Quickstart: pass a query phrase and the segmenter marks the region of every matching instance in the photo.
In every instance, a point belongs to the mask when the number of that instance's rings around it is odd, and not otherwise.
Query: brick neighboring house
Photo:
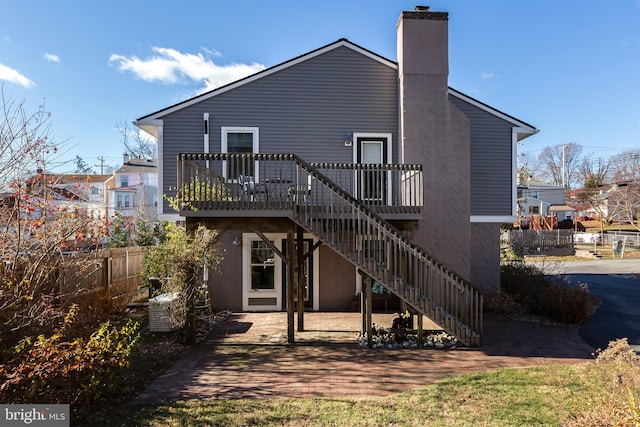
[[[158,191],[158,168],[156,159],[149,159],[131,158],[124,154],[123,165],[114,172],[115,185],[110,190],[110,208],[113,212],[123,216],[127,221],[135,221],[139,215],[143,215],[149,223],[157,222],[157,208],[159,196]]]

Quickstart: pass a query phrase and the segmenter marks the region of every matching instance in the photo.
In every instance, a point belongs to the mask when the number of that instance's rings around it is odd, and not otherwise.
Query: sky
[[[623,151],[640,150],[640,0],[549,0],[527,1],[482,0],[434,0],[423,2],[400,0],[325,0],[321,2],[245,0],[181,1],[114,0],[99,2],[82,0],[0,0],[0,83],[5,99],[25,103],[25,111],[34,112],[41,106],[51,114],[49,135],[62,147],[57,172],[72,172],[76,165],[69,161],[80,155],[98,173],[101,163],[118,168],[122,163],[123,143],[118,128],[127,122],[131,131],[138,130],[130,123],[145,115],[344,38],[391,60],[396,60],[396,26],[400,12],[422,4],[449,13],[449,86],[536,127],[540,132],[524,141],[519,152],[536,157],[544,147],[572,143],[582,145],[584,154],[595,158],[608,158]]]

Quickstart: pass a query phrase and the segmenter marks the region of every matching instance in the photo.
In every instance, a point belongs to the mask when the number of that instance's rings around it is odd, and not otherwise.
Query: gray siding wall
[[[471,182],[471,215],[494,216],[512,215],[513,200],[512,187],[515,178],[512,174],[512,124],[505,121],[484,111],[479,108],[453,96],[449,96],[449,100],[455,105],[469,118],[471,125]]]
[[[164,123],[164,192],[170,194],[169,188],[176,185],[176,157],[181,152],[203,152],[203,113],[208,112],[210,116],[210,152],[219,152],[221,144],[221,126],[258,127],[260,134],[260,153],[295,153],[307,161],[330,162],[352,162],[353,148],[344,146],[345,135],[349,132],[393,133],[393,163],[398,160],[398,95],[396,70],[343,46],[318,56],[163,117]],[[164,212],[170,211],[165,202]]]
[[[471,226],[471,281],[472,285],[482,291],[484,295],[485,301],[492,295],[500,289],[500,223],[472,223]]]

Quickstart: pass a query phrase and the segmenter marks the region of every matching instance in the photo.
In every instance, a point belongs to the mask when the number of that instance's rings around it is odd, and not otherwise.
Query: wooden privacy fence
[[[60,269],[59,279],[60,301],[62,305],[78,304],[82,315],[88,315],[108,312],[112,310],[121,308],[132,302],[147,298],[148,292],[141,287],[146,283],[143,275],[144,265],[144,247],[127,247],[125,248],[110,249],[87,254],[81,254],[72,256],[62,262]]]
[[[553,248],[573,248],[574,242],[574,231],[569,229],[557,229],[553,230],[513,230],[503,231],[500,242],[504,245],[518,246],[527,249],[544,251]]]

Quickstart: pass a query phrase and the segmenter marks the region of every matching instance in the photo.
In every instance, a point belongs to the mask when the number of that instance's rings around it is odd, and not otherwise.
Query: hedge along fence
[[[59,277],[60,303],[65,307],[74,303],[80,306],[80,319],[89,319],[98,317],[105,313],[122,310],[127,304],[146,298],[149,294],[140,288],[146,283],[143,275],[144,265],[144,247],[128,247],[99,251],[88,254],[72,255],[61,263]]]

